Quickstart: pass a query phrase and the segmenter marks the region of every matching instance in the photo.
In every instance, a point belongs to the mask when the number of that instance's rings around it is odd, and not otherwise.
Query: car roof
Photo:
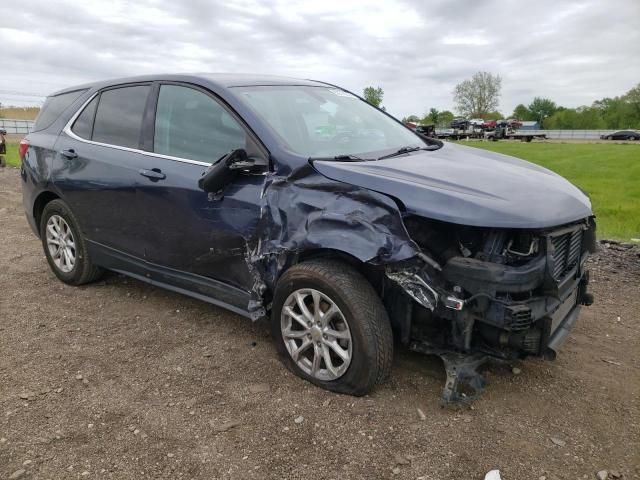
[[[97,89],[120,84],[155,81],[179,81],[199,83],[203,81],[210,83],[219,88],[228,88],[246,86],[289,85],[299,85],[308,86],[325,87],[331,85],[320,81],[282,76],[250,74],[224,73],[189,73],[187,74],[163,74],[125,77],[83,84],[70,87],[57,91],[51,94],[53,96],[77,90],[93,88]]]

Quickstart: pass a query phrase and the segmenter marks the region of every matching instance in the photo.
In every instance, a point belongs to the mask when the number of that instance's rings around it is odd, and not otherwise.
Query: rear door
[[[103,90],[95,95],[77,115],[60,137],[56,145],[57,154],[53,175],[54,182],[78,219],[86,237],[95,244],[140,258],[144,258],[143,225],[146,212],[138,206],[137,184],[150,180],[140,174],[146,171],[149,160],[140,149],[143,119],[151,88],[150,84],[132,84]]]

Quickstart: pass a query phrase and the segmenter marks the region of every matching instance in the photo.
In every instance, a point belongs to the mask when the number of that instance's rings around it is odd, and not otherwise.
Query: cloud
[[[529,103],[534,96],[546,96],[567,107],[588,104],[598,98],[622,94],[640,81],[640,4],[637,0],[603,1],[538,1],[534,3],[471,0],[418,2],[408,0],[366,1],[361,0],[343,1],[332,0],[272,1],[238,0],[231,2],[200,0],[187,1],[151,0],[133,2],[114,0],[65,1],[33,0],[27,4],[14,0],[5,0],[2,7],[0,101],[7,103],[18,100],[37,101],[39,97],[9,95],[5,92],[42,95],[71,85],[99,79],[157,72],[213,71],[276,74],[324,80],[360,93],[366,85],[381,86],[385,91],[384,103],[393,115],[422,114],[429,108],[452,109],[453,86],[481,69],[503,76],[502,112],[509,113],[517,103]]]

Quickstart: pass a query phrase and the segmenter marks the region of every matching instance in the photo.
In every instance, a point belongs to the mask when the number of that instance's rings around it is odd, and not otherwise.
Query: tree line
[[[594,101],[591,105],[572,108],[563,107],[549,98],[535,97],[528,105],[522,104],[517,105],[512,113],[506,117],[498,110],[502,84],[501,76],[485,72],[478,72],[470,78],[456,85],[453,94],[456,113],[446,110],[441,111],[431,107],[423,116],[411,115],[403,118],[402,121],[435,125],[439,127],[448,127],[451,121],[458,116],[469,118],[496,119],[512,118],[524,121],[536,121],[543,129],[640,129],[640,83],[621,96],[609,97]],[[382,88],[366,87],[363,92],[364,98],[371,104],[381,108],[384,92]]]

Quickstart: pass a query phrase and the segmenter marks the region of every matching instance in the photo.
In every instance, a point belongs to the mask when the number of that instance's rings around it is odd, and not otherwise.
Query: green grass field
[[[7,142],[6,146],[7,152],[5,158],[8,166],[19,167],[20,163],[18,152],[18,144],[11,142]]]
[[[481,148],[521,158],[543,166],[563,176],[590,194],[596,218],[599,238],[626,240],[633,238],[640,238],[640,144],[598,144],[528,143],[499,141],[501,142],[459,142],[465,145]]]
[[[633,238],[640,238],[640,144],[577,144],[502,142],[461,142],[466,145],[482,148],[517,157],[536,163],[552,170],[563,176],[590,194],[597,217],[598,231],[599,238],[626,240]],[[16,143],[7,143],[7,165],[18,167],[20,163]]]

